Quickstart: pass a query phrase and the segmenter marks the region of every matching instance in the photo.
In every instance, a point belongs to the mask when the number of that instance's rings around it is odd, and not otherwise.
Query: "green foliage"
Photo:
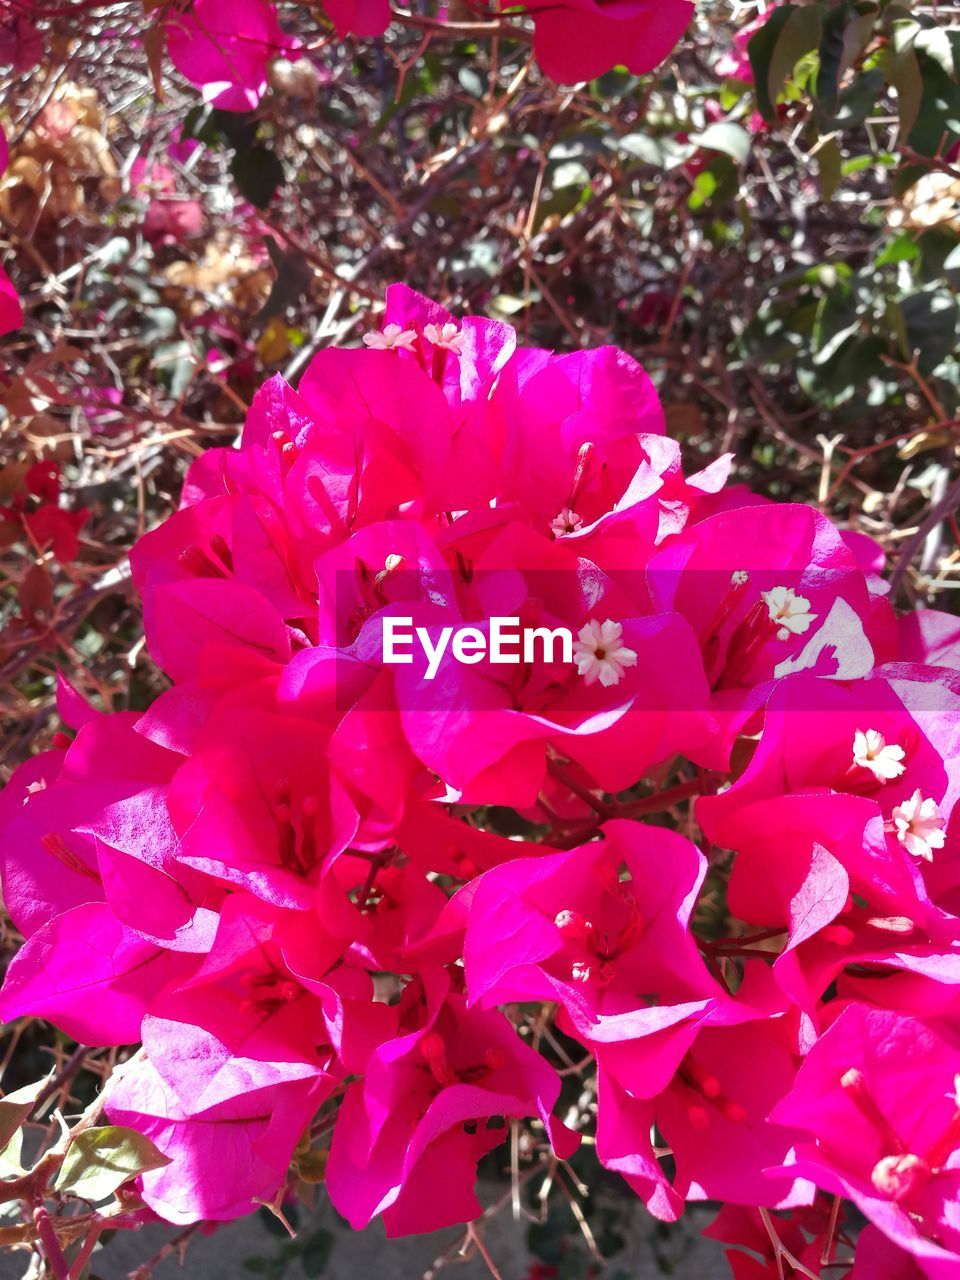
[[[211,147],[221,146],[231,153],[230,172],[240,194],[258,209],[266,209],[286,176],[282,162],[262,137],[262,130],[255,114],[225,111],[214,107],[196,107],[188,114],[182,129],[182,138],[202,142]]]
[[[265,1211],[261,1211],[260,1219],[269,1234],[280,1237],[283,1241],[276,1252],[270,1256],[258,1255],[246,1258],[243,1264],[246,1271],[253,1275],[262,1276],[269,1280],[283,1280],[292,1265],[297,1264],[304,1274],[312,1280],[325,1274],[336,1243],[336,1234],[325,1226],[315,1226],[291,1239],[278,1219]],[[287,1215],[293,1227],[301,1217],[294,1206],[290,1206]]]
[[[6,1148],[20,1131],[21,1127],[33,1109],[37,1100],[49,1081],[49,1076],[5,1095],[0,1101],[0,1149]]]
[[[901,134],[912,150],[928,158],[944,154],[960,136],[960,86],[957,79],[958,32],[947,32],[930,14],[914,15],[911,10],[889,0],[840,0],[836,4],[780,5],[749,42],[749,56],[754,75],[757,106],[764,119],[773,124],[778,118],[777,103],[805,91],[812,102],[812,123],[819,137],[861,126],[871,114],[878,114],[884,94],[894,92]]]
[[[72,1194],[94,1203],[105,1200],[127,1182],[142,1173],[168,1164],[169,1160],[143,1134],[128,1128],[117,1126],[101,1126],[80,1131],[71,1140],[55,1183],[56,1190],[62,1194]]]
[[[791,367],[803,392],[833,410],[861,396],[874,406],[899,395],[899,382],[890,361],[909,365],[914,359],[921,375],[940,375],[945,405],[957,403],[955,387],[960,381],[960,366],[956,358],[958,304],[948,270],[937,263],[936,238],[927,243],[902,235],[879,240],[872,257],[855,270],[845,263],[831,263],[788,273],[771,282],[770,292],[745,332],[742,349],[747,358]]]

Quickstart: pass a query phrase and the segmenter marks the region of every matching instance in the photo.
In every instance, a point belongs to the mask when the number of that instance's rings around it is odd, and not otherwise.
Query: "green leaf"
[[[952,294],[945,288],[930,288],[901,299],[900,306],[905,326],[908,354],[918,352],[918,367],[924,372],[930,372],[949,356],[955,347],[958,316],[958,305]]]
[[[485,85],[482,77],[473,67],[466,66],[459,68],[458,79],[461,86],[470,96],[476,99],[482,99],[485,92]]]
[[[830,137],[818,148],[816,155],[822,199],[827,203],[831,200],[839,184],[841,176],[842,159],[839,146],[835,138]]]
[[[819,67],[816,86],[816,100],[824,115],[831,116],[837,111],[839,99],[839,85],[844,69],[845,55],[847,46],[846,33],[853,11],[851,0],[842,0],[824,16],[819,49]]]
[[[0,1179],[18,1178],[27,1172],[22,1163],[23,1128],[17,1130],[5,1147],[0,1152]]]
[[[824,17],[824,7],[818,4],[800,6],[786,3],[773,9],[768,19],[750,40],[747,49],[754,75],[758,110],[767,122],[775,121],[775,103],[784,82],[791,73],[799,59],[817,47]]]
[[[887,245],[881,251],[876,260],[876,265],[879,267],[917,259],[920,255],[919,247],[911,236],[905,233],[899,233],[893,237]]]
[[[569,160],[558,165],[550,178],[550,185],[553,190],[558,191],[570,187],[583,187],[589,185],[591,179],[589,170],[580,162],[576,160]]]
[[[914,45],[914,39],[918,28],[914,22],[896,22],[892,29],[890,46],[881,51],[879,63],[884,72],[887,83],[896,91],[900,132],[900,138],[904,140],[908,138],[919,113],[923,92],[923,82],[919,62]]]
[[[901,308],[895,300],[888,299],[884,312],[884,321],[893,344],[896,348],[897,357],[904,361],[910,361],[911,355],[904,316]]]
[[[933,26],[919,29],[913,43],[916,50],[923,53],[939,66],[946,76],[952,79],[956,79],[956,72],[952,45],[946,31],[941,26]]]
[[[694,210],[701,208],[711,199],[718,186],[716,175],[709,170],[704,170],[696,176],[688,203],[690,208]]]
[[[320,1228],[309,1236],[304,1242],[301,1258],[301,1265],[307,1277],[317,1277],[322,1275],[325,1270],[335,1243],[335,1236],[328,1230]]]
[[[169,1158],[161,1153],[148,1138],[134,1130],[118,1126],[103,1126],[85,1130],[77,1134],[70,1143],[55,1184],[58,1192],[74,1194],[95,1203],[108,1198],[122,1185],[141,1173],[170,1163]]]
[[[508,317],[518,314],[532,305],[535,300],[539,300],[539,295],[532,290],[530,296],[525,298],[503,293],[495,295],[490,301],[488,309],[495,312],[499,315]]]
[[[263,145],[257,144],[237,150],[230,167],[230,171],[241,194],[257,208],[266,209],[277,189],[285,179],[284,168],[277,156]]]
[[[876,67],[861,73],[840,95],[837,114],[821,123],[824,130],[849,129],[860,125],[875,108],[884,86],[883,72]]]
[[[616,140],[616,147],[618,151],[645,164],[661,169],[674,168],[689,157],[693,148],[686,144],[678,145],[674,140],[667,138],[658,138],[642,133],[629,133]]]
[[[196,362],[193,350],[185,339],[161,343],[153,351],[153,366],[159,380],[170,389],[171,394],[178,398],[187,390],[194,374]]]
[[[23,1087],[4,1096],[0,1101],[0,1149],[6,1148],[34,1107],[38,1098],[52,1077],[48,1074],[42,1080]]]
[[[717,122],[707,127],[702,133],[691,136],[690,142],[702,147],[720,152],[729,156],[739,164],[745,163],[750,154],[750,135],[743,126],[730,122]]]
[[[947,76],[939,65],[923,52],[916,51],[922,83],[922,95],[919,110],[909,137],[909,146],[924,157],[947,153],[960,134],[960,87],[953,78]]]

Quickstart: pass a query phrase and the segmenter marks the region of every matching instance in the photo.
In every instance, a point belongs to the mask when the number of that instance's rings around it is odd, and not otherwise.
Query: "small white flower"
[[[588,621],[578,632],[578,639],[574,645],[574,659],[578,672],[589,686],[598,681],[606,688],[618,684],[625,669],[637,665],[637,653],[621,643],[622,628],[620,624],[607,619],[602,624],[595,620]]]
[[[391,323],[385,326],[383,330],[372,331],[363,336],[363,343],[369,348],[375,350],[399,350],[412,351],[417,336],[414,330],[404,330],[399,324]]]
[[[454,322],[447,322],[442,325],[430,324],[424,327],[423,335],[427,341],[436,347],[460,355],[462,351],[464,337]]]
[[[893,808],[892,815],[899,840],[910,854],[931,862],[934,850],[943,847],[945,843],[945,821],[935,801],[930,798],[923,798],[918,787],[909,799]]]
[[[731,585],[735,587],[741,587],[746,585],[749,580],[749,573],[745,570],[738,570],[731,573]]]
[[[763,599],[768,608],[770,620],[778,624],[779,632],[785,630],[788,634],[800,635],[805,633],[818,615],[809,611],[810,603],[805,597],[797,596],[792,588],[778,586],[762,593]]]
[[[577,532],[583,525],[583,519],[569,507],[564,507],[550,523],[551,530],[558,537],[568,533]]]
[[[902,762],[905,756],[905,749],[894,743],[887,743],[882,733],[874,729],[858,730],[854,734],[853,753],[854,764],[871,772],[879,781],[884,782],[895,779],[904,773],[905,767]]]

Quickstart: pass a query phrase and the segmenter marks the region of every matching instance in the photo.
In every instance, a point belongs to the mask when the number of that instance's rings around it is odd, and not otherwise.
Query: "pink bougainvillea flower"
[[[195,1109],[190,1098],[181,1099],[159,1073],[153,1060],[136,1060],[113,1077],[103,1099],[110,1123],[131,1126],[147,1136],[170,1161],[164,1167],[142,1174],[139,1183],[144,1200],[162,1219],[179,1224],[230,1219],[252,1212],[259,1202],[270,1202],[285,1177],[293,1149],[329,1087],[327,1081],[311,1079],[276,1080],[276,1072],[241,1063],[230,1084],[233,1090],[205,1109]]]
[[[810,1010],[842,969],[858,975],[841,979],[841,989],[871,1000],[878,981],[897,968],[904,976],[884,983],[880,1002],[918,1009],[951,999],[950,988],[960,980],[956,918],[936,901],[942,884],[951,882],[949,867],[935,868],[929,888],[923,880],[945,841],[945,817],[953,808],[957,759],[955,694],[947,684],[930,680],[927,668],[900,666],[856,685],[819,687],[815,678],[801,674],[781,683],[768,706],[764,733],[748,768],[734,786],[718,797],[704,797],[697,806],[701,822],[714,840],[739,851],[730,887],[731,904],[741,918],[767,927],[781,923],[789,930],[785,951],[775,968],[794,998]],[[778,831],[776,860],[765,855],[765,841]]]
[[[0,842],[5,906],[19,928],[28,936],[64,910],[104,899],[101,853],[119,843],[137,857],[148,843],[150,861],[162,867],[168,840],[158,839],[158,821],[146,819],[147,809],[182,759],[154,745],[133,731],[137,715],[121,713],[108,717],[93,717],[81,727],[75,739],[61,748],[42,754],[20,767],[0,797]],[[114,825],[119,806],[141,806],[123,836]],[[129,844],[130,833],[135,833],[135,844]]]
[[[698,1008],[720,996],[689,931],[689,914],[706,869],[703,857],[694,846],[675,833],[623,820],[605,823],[603,840],[570,851],[510,861],[483,873],[473,890],[463,953],[470,999],[487,1007],[513,1000],[553,999],[562,1005],[579,1037],[590,1037],[600,1024],[619,1019],[624,1039],[631,1016],[642,1033],[643,1011],[635,1008],[635,992],[638,980],[664,1004],[696,1003]]]
[[[859,1233],[853,1267],[849,1274],[849,1280],[924,1280],[925,1276],[939,1274],[951,1274],[947,1272],[925,1271],[916,1258],[906,1251],[895,1247],[881,1231],[869,1224]]]
[[[955,670],[960,669],[960,620],[956,615],[944,613],[938,610],[926,609],[909,613],[898,619],[898,651],[896,656],[900,660],[948,667]]]
[[[698,851],[676,834],[621,821],[607,823],[605,841],[561,854],[507,863],[485,873],[472,889],[464,953],[470,997],[485,1004],[549,998],[560,1002],[565,1015],[562,1025],[595,1052],[602,1069],[597,1147],[601,1162],[624,1174],[655,1214],[671,1219],[680,1213],[684,1197],[725,1197],[753,1204],[768,1191],[772,1205],[789,1194],[789,1186],[763,1181],[762,1167],[779,1162],[790,1142],[764,1125],[771,1104],[792,1084],[794,1068],[784,1033],[736,1026],[740,1019],[762,1015],[733,1007],[708,973],[688,928],[689,911],[706,868]],[[668,1134],[679,1169],[673,1188],[658,1164],[648,1136],[654,1123]],[[741,1051],[744,1060],[761,1053],[768,1067],[762,1099],[756,1089],[742,1091],[744,1077],[736,1065]],[[728,1155],[733,1148],[754,1153],[739,1164]],[[707,1029],[712,1020],[732,1022],[731,1028]],[[641,985],[646,995],[639,1009],[635,993]],[[622,878],[621,861],[630,875]]]
[[[168,17],[165,27],[167,46],[172,63],[189,81],[201,88],[204,101],[229,111],[245,111],[255,107],[266,89],[268,64],[271,59],[295,51],[300,43],[284,34],[277,21],[275,9],[270,0],[231,0],[227,5],[211,0],[194,0],[191,7]]]
[[[481,317],[456,318],[442,307],[400,283],[387,288],[383,333],[394,333],[392,348],[410,354],[439,383],[454,409],[482,402],[492,389],[497,376],[516,352],[516,334],[508,324]]]
[[[179,192],[176,173],[166,165],[139,157],[134,162],[130,172],[130,181],[132,194],[147,205],[142,224],[143,234],[148,240],[163,244],[180,244],[187,238],[199,235],[203,229],[203,210],[199,201],[191,199]]]
[[[648,588],[657,607],[677,611],[689,621],[697,636],[721,734],[719,746],[728,751],[736,734],[749,724],[779,678],[804,670],[834,681],[866,677],[876,665],[894,655],[895,621],[886,597],[872,593],[870,581],[832,523],[808,507],[767,504],[728,509],[691,524],[657,550],[647,565]]]
[[[927,667],[901,664],[876,670],[869,678],[853,683],[822,681],[805,671],[779,682],[766,707],[763,733],[745,770],[731,788],[716,796],[705,797],[698,803],[698,818],[718,839],[728,816],[755,800],[798,791],[831,790],[869,797],[879,805],[886,819],[892,819],[894,808],[908,804],[916,791],[935,802],[942,818],[949,818],[957,793],[960,758],[960,705],[957,691]],[[923,856],[934,851],[925,844]],[[904,834],[911,825],[904,819]]]
[[[650,71],[666,58],[680,39],[693,14],[693,5],[684,0],[587,0],[565,0],[561,5],[550,5],[544,0],[528,0],[524,7],[533,16],[535,27],[535,49],[538,61],[546,74],[563,83],[593,79],[622,64],[634,75]]]
[[[294,389],[275,377],[256,393],[238,447],[210,449],[191,465],[178,511],[132,550],[150,654],[172,682],[143,713],[100,713],[60,679],[55,746],[19,769],[0,799],[0,873],[6,910],[27,940],[7,969],[0,1016],[45,1016],[86,1045],[144,1044],[106,1087],[107,1116],[150,1135],[170,1162],[138,1180],[149,1210],[179,1224],[235,1217],[292,1189],[305,1139],[331,1132],[326,1182],[334,1205],[358,1228],[380,1215],[393,1236],[475,1219],[477,1162],[527,1118],[566,1160],[578,1138],[555,1118],[564,1074],[597,1156],[666,1221],[705,1198],[726,1203],[713,1235],[727,1243],[736,1280],[849,1267],[854,1229],[832,1196],[850,1196],[872,1221],[852,1263],[857,1280],[958,1280],[960,881],[960,692],[957,627],[942,615],[911,625],[895,618],[877,545],[808,507],[769,502],[727,483],[729,457],[687,476],[650,379],[625,353],[521,350],[509,325],[454,314],[399,285],[357,348],[321,350]],[[219,53],[198,26],[191,54],[212,97],[255,102],[277,34],[261,0],[216,12],[199,0],[179,25],[234,22]],[[60,507],[58,469],[36,465],[3,514],[6,543],[68,557],[79,523]],[[649,4],[535,10],[538,40],[573,13],[592,26],[568,50],[595,57],[615,22],[629,62],[630,19],[653,21]],[[503,618],[527,632],[570,634],[503,664],[490,657]],[[420,628],[408,662],[390,662],[387,641],[398,625]],[[524,1006],[535,1008],[545,1033],[526,1039]],[[686,5],[658,9],[658,39]]]
[[[791,1091],[774,1111],[774,1118],[809,1135],[797,1145],[793,1169],[827,1189],[850,1197],[889,1241],[915,1258],[922,1274],[938,1279],[960,1275],[960,1231],[956,1215],[958,1170],[960,1166],[960,1100],[957,1095],[960,1072],[960,1045],[952,1025],[922,1022],[887,1010],[848,1006],[809,1052]]]
[[[329,1073],[337,1058],[333,1040],[342,1039],[342,1028],[335,1033],[329,1023],[343,1016],[335,994],[314,980],[312,991],[290,971],[286,946],[324,971],[331,963],[320,945],[313,947],[296,920],[240,893],[226,898],[208,951],[189,976],[156,994],[143,1027],[143,1039],[150,1055],[160,1063],[161,1072],[179,1095],[205,1107],[221,1100],[225,1072],[238,1072],[237,1060],[260,1062],[262,1079],[299,1079]],[[202,1030],[201,1049],[186,1048]]]
[[[389,0],[325,0],[324,8],[332,20],[340,36],[351,34],[362,36],[378,36],[383,34],[390,22],[390,9]]]
[[[957,919],[931,901],[913,859],[886,829],[877,804],[867,798],[820,792],[802,792],[745,806],[723,830],[722,843],[738,851],[729,887],[730,907],[739,918],[767,929],[782,928],[786,938],[773,970],[786,993],[811,1014],[832,982],[847,969],[840,981],[841,991],[899,1007],[930,1007],[949,1002],[959,977]]]
[[[635,1073],[635,1093],[628,1092],[623,1073],[605,1070],[603,1050],[599,1056],[597,1154],[604,1166],[621,1173],[654,1215],[668,1222],[677,1219],[686,1200],[717,1199],[740,1204],[779,1207],[810,1203],[814,1193],[813,1182],[781,1168],[773,1176],[767,1171],[782,1164],[791,1151],[796,1135],[789,1127],[770,1123],[770,1112],[794,1081],[797,1063],[784,1030],[777,1023],[760,1020],[723,1027],[703,1027],[688,1050],[663,1073],[662,1047],[654,1036],[640,1047],[647,1051],[646,1072]],[[651,1135],[659,1132],[677,1167],[672,1182],[660,1166]],[[752,1074],[750,1063],[764,1062],[762,1079]]]
[[[159,947],[121,922],[106,902],[88,902],[60,914],[39,928],[10,963],[0,1000],[0,1017],[6,1020],[27,1015],[49,1019],[83,1044],[125,1044],[139,1040],[142,1018],[154,994],[166,984],[186,977],[194,965],[188,956]]]
[[[330,1154],[325,1181],[334,1205],[357,1228],[381,1213],[389,1237],[426,1231],[477,1217],[481,1211],[473,1190],[478,1159],[506,1138],[506,1129],[489,1124],[492,1117],[540,1116],[559,1156],[569,1157],[579,1140],[551,1115],[561,1082],[541,1057],[518,1039],[509,1023],[497,1012],[468,1011],[462,997],[449,993],[445,974],[427,968],[422,984],[410,984],[400,1005],[400,1037],[385,1042],[371,1057],[364,1082],[351,1085],[345,1097]]]
[[[324,763],[329,731],[310,721],[274,714],[268,695],[258,706],[234,706],[227,699],[205,725],[190,759],[178,772],[170,787],[170,813],[178,835],[177,860],[286,909],[307,908],[314,900],[316,880],[326,860],[345,850],[356,830],[356,812]]]
[[[753,70],[748,51],[748,45],[753,36],[764,27],[776,7],[775,3],[770,5],[749,22],[740,27],[734,35],[732,48],[717,61],[716,74],[721,77],[740,81],[746,84],[753,84],[754,80]]]
[[[642,368],[623,352],[609,347],[544,360],[545,353],[521,350],[502,375],[491,408],[497,419],[487,427],[488,442],[497,447],[497,499],[515,502],[531,514],[535,526],[556,536],[555,524],[561,512],[569,512],[564,533],[579,533],[622,502],[631,506],[660,489],[657,479],[665,467],[658,454],[665,419],[651,380]]]
[[[835,1216],[830,1198],[820,1194],[813,1204],[796,1208],[787,1213],[770,1214],[767,1228],[758,1208],[732,1204],[723,1206],[713,1221],[703,1232],[704,1237],[734,1246],[726,1254],[734,1280],[778,1280],[784,1265],[793,1266],[787,1259],[777,1257],[777,1245],[771,1237],[772,1231],[779,1243],[800,1266],[806,1266],[815,1276],[830,1249],[834,1234],[843,1224],[842,1208]]]
[[[24,314],[22,305],[14,287],[4,268],[0,267],[0,336],[20,328],[23,323]]]

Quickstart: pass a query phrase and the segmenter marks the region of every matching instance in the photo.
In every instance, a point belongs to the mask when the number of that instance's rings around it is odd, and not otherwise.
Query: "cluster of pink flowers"
[[[538,0],[528,0],[520,9],[534,20],[536,56],[546,74],[564,83],[592,79],[624,63],[633,74],[651,70],[665,59],[681,37],[694,12],[689,0]],[[256,107],[267,86],[269,65],[274,58],[299,56],[302,43],[282,29],[273,0],[197,0],[182,10],[171,8],[163,19],[163,34],[171,62],[186,79],[201,88],[204,99],[225,110],[242,111]],[[392,19],[390,0],[325,0],[324,7],[339,35],[381,36]],[[483,4],[475,5],[478,19],[491,16]]]
[[[400,285],[389,289],[383,325],[357,349],[321,351],[295,391],[277,377],[257,393],[238,449],[211,449],[192,465],[179,511],[133,549],[150,653],[173,682],[146,713],[99,714],[61,682],[60,715],[76,733],[21,767],[0,799],[3,901],[27,941],[8,969],[0,1015],[47,1017],[83,1044],[145,1047],[107,1086],[107,1115],[148,1135],[171,1162],[141,1176],[143,1200],[173,1223],[232,1218],[283,1192],[294,1150],[330,1141],[325,1183],[335,1207],[358,1229],[379,1214],[393,1236],[473,1219],[477,1162],[523,1117],[566,1159],[589,1118],[564,1102],[548,1042],[522,1034],[517,1005],[555,1006],[558,1030],[582,1046],[596,1080],[595,1152],[662,1220],[675,1220],[688,1200],[724,1201],[716,1238],[752,1249],[773,1210],[797,1258],[824,1217],[818,1189],[853,1200],[876,1228],[863,1233],[855,1278],[902,1277],[960,1276],[960,861],[952,816],[960,782],[960,623],[936,612],[898,618],[887,598],[878,548],[807,506],[770,503],[727,483],[728,458],[686,477],[649,377],[615,348],[563,355],[519,347],[508,325],[450,314]],[[505,616],[529,630],[568,629],[575,653],[497,664],[483,655],[384,662],[385,621],[408,619],[434,644],[447,626],[485,634]],[[640,820],[694,797],[696,822],[681,832]],[[738,1276],[782,1276],[782,1256],[771,1250]],[[503,806],[516,811],[531,839],[504,836]]]

